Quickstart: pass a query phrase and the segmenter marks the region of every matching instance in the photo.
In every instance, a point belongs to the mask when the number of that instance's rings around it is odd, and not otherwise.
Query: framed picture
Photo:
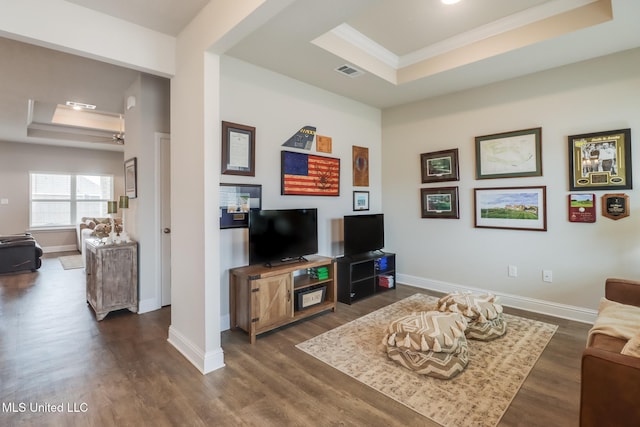
[[[482,179],[542,176],[541,136],[542,128],[535,128],[475,137],[476,151],[476,179]]]
[[[426,188],[420,189],[421,199],[422,218],[444,218],[459,219],[458,186],[454,187]]]
[[[569,136],[569,172],[570,191],[595,190],[632,189],[631,137],[630,129],[617,130]]]
[[[475,220],[473,225],[477,228],[496,228],[547,231],[546,208],[546,186],[530,186],[528,187],[491,188],[478,188],[474,189],[475,196],[474,201]]]
[[[369,152],[367,147],[352,146],[353,186],[360,187],[369,187]]]
[[[353,191],[353,211],[369,211],[369,191]]]
[[[255,176],[255,127],[254,127],[223,121],[222,124],[222,163],[221,174],[234,175]]]
[[[569,218],[569,222],[581,222],[592,223],[596,221],[596,207],[595,194],[592,193],[588,194],[571,194],[568,196],[569,200],[568,204]]]
[[[248,228],[249,210],[257,210],[261,209],[261,185],[220,183],[220,212],[219,216],[221,229],[232,228]]]
[[[125,195],[129,197],[129,199],[133,199],[137,198],[137,158],[134,157],[124,162],[124,167],[125,189]]]
[[[629,216],[629,196],[622,193],[616,194],[606,194],[602,196],[602,216],[615,220],[621,219]]]
[[[281,151],[281,195],[331,196],[339,196],[340,191],[340,159],[295,152]]]
[[[455,181],[459,180],[458,153],[458,149],[453,149],[421,154],[421,171],[422,183],[427,183],[447,181]]]

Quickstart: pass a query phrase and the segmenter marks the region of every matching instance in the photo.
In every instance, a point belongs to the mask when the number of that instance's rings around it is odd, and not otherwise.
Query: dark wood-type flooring
[[[125,310],[110,314],[99,323],[85,300],[84,269],[63,270],[55,255],[47,255],[39,272],[0,276],[0,426],[386,426],[436,426],[433,422],[295,348],[301,342],[388,304],[423,290],[401,285],[396,289],[350,305],[339,304],[337,312],[323,314],[260,336],[255,345],[250,345],[247,335],[239,331],[221,333],[226,367],[206,375],[200,373],[167,342],[171,307],[140,315]],[[500,422],[499,426],[578,426],[580,359],[589,325],[510,309],[510,313],[558,324],[558,330]],[[63,413],[53,412],[62,406]]]

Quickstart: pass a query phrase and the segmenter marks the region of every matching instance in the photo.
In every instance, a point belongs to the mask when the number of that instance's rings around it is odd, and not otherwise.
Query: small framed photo
[[[129,199],[133,199],[137,198],[137,158],[135,157],[125,161],[124,166],[125,190],[125,194]]]
[[[571,194],[568,196],[569,200],[568,204],[569,220],[571,222],[579,222],[592,223],[596,221],[596,205],[595,194],[592,193],[588,194]]]
[[[474,188],[475,195],[474,202],[475,220],[474,225],[477,228],[497,228],[542,231],[547,231],[546,206],[546,186],[532,186],[528,187],[488,188]]]
[[[542,127],[475,137],[476,151],[476,179],[508,178],[519,177],[542,176],[541,136]]]
[[[422,218],[442,218],[459,219],[458,186],[454,187],[426,188],[420,189],[421,197],[421,202]]]
[[[369,191],[353,191],[353,211],[369,211]]]
[[[254,210],[261,210],[261,185],[220,183],[220,211],[219,216],[221,229],[234,228],[248,228],[249,211]]]
[[[610,131],[569,136],[569,172],[570,191],[610,190],[621,189],[632,189],[631,135],[630,128]]]
[[[255,127],[223,121],[222,124],[222,162],[221,173],[229,175],[255,176]]]
[[[422,183],[427,183],[447,181],[459,181],[458,149],[453,149],[421,154],[421,171]]]

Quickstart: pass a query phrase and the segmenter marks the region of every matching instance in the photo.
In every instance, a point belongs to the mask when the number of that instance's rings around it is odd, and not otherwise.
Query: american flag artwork
[[[339,196],[340,170],[340,159],[294,152],[282,151],[282,195],[306,195],[329,196]]]

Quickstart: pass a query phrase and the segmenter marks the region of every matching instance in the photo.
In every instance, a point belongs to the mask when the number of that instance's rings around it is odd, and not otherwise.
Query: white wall
[[[129,207],[126,211],[126,229],[131,238],[138,242],[139,266],[139,312],[142,313],[161,308],[161,297],[158,285],[159,271],[156,248],[159,244],[161,229],[159,218],[156,214],[158,200],[155,191],[156,180],[159,173],[156,169],[157,148],[155,142],[155,133],[170,133],[170,85],[168,79],[141,73],[134,83],[130,86],[124,95],[125,101],[130,96],[135,97],[135,106],[125,111],[126,130],[125,135],[125,161],[136,157],[137,167],[137,197],[129,201]]]
[[[444,290],[472,287],[502,294],[514,305],[576,318],[592,313],[604,291],[604,279],[613,276],[634,279],[640,278],[639,190],[590,191],[596,194],[598,215],[596,223],[569,223],[567,210],[568,185],[568,135],[631,128],[633,165],[637,169],[633,187],[638,188],[640,150],[636,142],[640,136],[640,50],[635,50],[451,95],[383,111],[383,207],[387,221],[389,249],[396,252],[400,282]],[[473,187],[508,187],[530,185],[547,185],[548,232],[473,228]],[[475,136],[529,128],[542,126],[543,177],[475,180]],[[460,181],[441,184],[459,186],[460,219],[421,219],[419,188],[441,186],[436,184],[420,184],[420,153],[459,148]],[[606,193],[624,193],[629,195],[631,216],[616,221],[600,216],[600,197]],[[542,282],[542,269],[553,270],[553,283]],[[508,264],[518,266],[518,277],[507,277]]]
[[[369,186],[356,189],[370,191],[370,213],[376,213],[381,211],[381,114],[379,110],[269,71],[223,55],[221,62],[221,120],[256,127],[256,177],[220,175],[220,182],[262,184],[262,209],[297,208],[318,208],[319,255],[334,256],[341,252],[342,222],[343,215],[353,214],[352,145],[369,147],[370,169]],[[311,196],[281,196],[281,181],[280,154],[282,150],[304,152],[337,158],[341,159],[340,197]],[[221,251],[221,296],[222,330],[229,327],[229,306],[228,269],[248,263],[247,229],[225,229],[220,231]],[[314,145],[311,151],[298,150],[281,146],[304,125],[316,126],[318,135],[331,136],[333,153],[317,153]],[[219,220],[214,218],[216,227]]]

